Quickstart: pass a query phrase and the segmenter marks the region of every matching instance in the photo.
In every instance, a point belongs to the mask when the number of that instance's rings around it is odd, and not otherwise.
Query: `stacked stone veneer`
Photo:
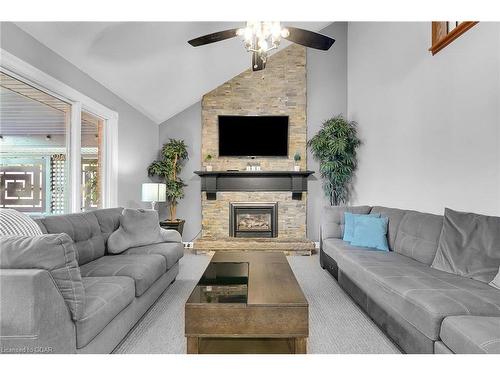
[[[306,50],[303,46],[292,45],[270,57],[263,71],[254,72],[250,69],[237,76],[205,95],[202,100],[202,165],[206,166],[205,157],[210,154],[213,158],[210,162],[214,170],[224,170],[233,169],[244,170],[250,160],[246,158],[218,157],[218,115],[289,115],[289,154],[287,158],[257,158],[251,161],[260,163],[262,170],[293,170],[294,163],[293,156],[298,151],[302,158],[300,164],[302,169],[306,169],[306,146],[307,138],[306,115]],[[307,194],[303,193],[303,200],[292,200],[292,192],[226,192],[217,194],[217,200],[206,200],[206,194],[202,192],[202,239],[223,239],[229,237],[229,202],[278,202],[278,240],[283,239],[289,240],[306,238],[306,206]]]
[[[293,240],[291,239],[302,240],[306,238],[306,194],[303,194],[303,200],[292,200],[291,193],[287,192],[218,192],[216,200],[207,200],[204,192],[202,202],[202,237],[206,239],[222,239],[229,236],[229,208],[231,202],[278,202],[278,239]]]
[[[204,96],[202,100],[202,155],[203,165],[206,156],[210,154],[214,157],[210,163],[214,170],[244,169],[249,161],[248,158],[218,157],[218,115],[289,115],[289,153],[288,158],[256,158],[254,162],[259,162],[263,170],[292,170],[294,165],[293,156],[297,150],[302,156],[301,165],[304,169],[306,165],[306,57],[305,48],[297,45],[293,45],[271,56],[266,67],[263,71],[255,72],[248,70],[230,80]]]

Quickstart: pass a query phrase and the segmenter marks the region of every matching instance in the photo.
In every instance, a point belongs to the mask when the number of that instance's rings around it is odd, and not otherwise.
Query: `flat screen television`
[[[222,115],[218,117],[219,152],[219,156],[248,157],[288,157],[288,124],[289,120],[288,116],[244,116]]]

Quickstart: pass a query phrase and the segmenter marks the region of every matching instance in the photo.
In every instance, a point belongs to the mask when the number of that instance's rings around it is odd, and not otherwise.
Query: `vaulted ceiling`
[[[52,50],[57,53],[157,123],[161,123],[200,100],[203,95],[250,67],[251,55],[246,52],[240,39],[236,38],[205,46],[195,48],[188,45],[187,40],[209,33],[242,26],[245,22],[20,22],[16,24]],[[318,31],[327,26],[330,22],[283,22],[283,24]],[[285,48],[289,43],[285,41],[279,49]]]

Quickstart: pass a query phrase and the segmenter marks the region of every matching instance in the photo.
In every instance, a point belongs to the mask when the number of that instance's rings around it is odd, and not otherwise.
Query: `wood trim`
[[[432,45],[429,49],[432,53],[434,55],[452,42],[468,30],[474,26],[479,22],[477,21],[467,21],[461,22],[458,26],[448,33],[447,30],[447,21],[436,21],[432,23]]]
[[[187,337],[187,354],[199,354],[199,338],[197,337]]]
[[[233,304],[225,304],[225,306],[218,306],[224,304],[213,304],[217,306],[203,306],[191,304],[185,304],[185,336],[232,337],[307,337],[309,333],[308,318],[308,306],[297,307],[277,306],[273,307],[261,306],[251,306],[244,304],[240,306]]]
[[[307,338],[295,338],[294,341],[294,354],[307,354]]]

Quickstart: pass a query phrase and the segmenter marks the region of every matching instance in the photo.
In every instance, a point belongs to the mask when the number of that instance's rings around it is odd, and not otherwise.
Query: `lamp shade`
[[[166,184],[160,183],[142,183],[142,201],[147,202],[166,202]]]

